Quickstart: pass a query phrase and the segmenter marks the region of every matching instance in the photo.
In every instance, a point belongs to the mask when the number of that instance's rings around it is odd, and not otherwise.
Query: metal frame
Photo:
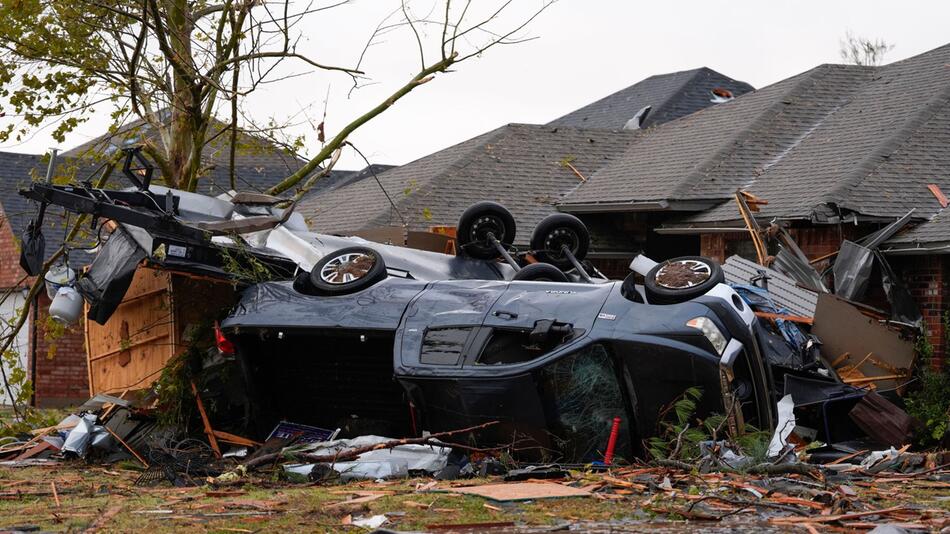
[[[205,243],[210,237],[210,233],[179,223],[174,217],[178,210],[179,198],[169,192],[165,197],[146,191],[111,191],[79,186],[62,186],[36,182],[28,189],[21,190],[19,194],[42,203],[58,205],[74,213],[89,214],[97,218],[103,217],[142,228],[153,233],[185,238]],[[148,213],[136,208],[142,208],[158,213]]]

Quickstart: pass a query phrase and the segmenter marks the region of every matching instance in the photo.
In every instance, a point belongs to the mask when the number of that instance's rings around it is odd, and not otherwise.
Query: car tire
[[[586,257],[590,244],[590,233],[585,224],[575,216],[564,213],[556,213],[548,216],[539,223],[533,233],[530,243],[533,255],[541,262],[549,263],[561,269],[568,269],[574,266],[561,249],[565,244],[578,261],[582,261]]]
[[[498,258],[498,252],[488,237],[489,231],[505,247],[510,247],[514,241],[516,229],[515,220],[511,213],[503,206],[494,202],[484,201],[472,205],[462,213],[458,222],[456,234],[457,254],[467,256],[478,259],[489,260]]]
[[[562,270],[551,264],[538,262],[530,264],[524,267],[513,276],[512,280],[527,281],[564,282],[570,282],[567,276]]]
[[[317,294],[330,296],[350,294],[367,288],[387,277],[387,270],[382,257],[374,250],[370,248],[357,246],[340,249],[325,256],[314,266],[310,274],[310,283]]]
[[[665,261],[654,266],[644,278],[644,288],[647,300],[652,304],[673,304],[687,301],[706,293],[716,285],[724,281],[724,275],[720,266],[714,261],[704,257],[696,256],[682,256]]]

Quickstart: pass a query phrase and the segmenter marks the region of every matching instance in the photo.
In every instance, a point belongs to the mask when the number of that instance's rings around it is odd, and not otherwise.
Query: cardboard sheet
[[[551,498],[578,497],[586,497],[591,495],[590,491],[554,483],[540,482],[519,482],[517,483],[508,483],[448,488],[437,490],[447,492],[479,496],[500,502],[529,500]]]

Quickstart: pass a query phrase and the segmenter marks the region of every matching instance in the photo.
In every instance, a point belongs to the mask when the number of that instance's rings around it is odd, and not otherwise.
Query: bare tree
[[[60,140],[102,105],[112,106],[113,130],[118,131],[133,118],[159,133],[157,141],[145,137],[144,150],[161,170],[161,178],[170,186],[194,191],[205,172],[203,152],[221,139],[229,139],[232,172],[238,132],[278,135],[277,127],[258,128],[250,116],[239,125],[239,104],[264,83],[276,83],[294,75],[278,74],[278,66],[288,62],[300,68],[343,75],[355,90],[371,78],[362,66],[368,54],[393,32],[408,32],[414,45],[411,54],[418,55],[418,70],[387,97],[327,137],[322,121],[316,128],[321,145],[316,154],[269,191],[275,195],[293,190],[296,199],[330,171],[354,132],[420,86],[499,45],[518,43],[530,38],[520,32],[556,0],[520,0],[532,4],[526,10],[516,11],[517,0],[440,0],[420,11],[407,0],[395,0],[391,14],[372,29],[353,66],[332,65],[302,51],[303,23],[348,1],[304,2],[254,0],[35,0],[28,2],[0,2],[0,113],[20,119],[0,131],[0,141],[26,135],[38,128],[54,126],[53,136]],[[0,355],[10,350],[29,313],[28,305],[0,336]],[[63,248],[47,262],[28,292],[27,303],[39,293],[46,270],[62,255]],[[68,234],[72,240],[84,220],[81,216]],[[216,119],[216,111],[228,116],[227,122]]]
[[[840,43],[840,55],[843,61],[849,64],[868,66],[877,66],[881,64],[886,53],[893,49],[895,45],[891,44],[880,38],[872,40],[864,37],[856,37],[849,29]]]
[[[0,130],[0,141],[53,123],[58,140],[102,106],[111,106],[115,129],[135,118],[159,134],[157,140],[146,139],[144,150],[160,169],[163,180],[170,186],[194,191],[204,173],[202,154],[209,144],[229,139],[233,148],[239,132],[238,109],[242,101],[261,86],[317,70],[346,77],[356,88],[372,78],[362,67],[366,55],[382,36],[402,31],[412,34],[420,62],[417,72],[387,98],[339,129],[306,164],[273,189],[278,194],[298,185],[345,144],[347,136],[422,84],[499,44],[512,44],[524,39],[518,33],[554,0],[542,0],[526,11],[514,8],[531,0],[438,1],[418,9],[416,3],[394,0],[391,14],[377,26],[369,28],[367,44],[351,65],[334,65],[306,53],[301,40],[321,17],[349,0],[330,0],[303,2],[263,0],[34,0],[26,10],[21,2],[0,2],[0,100],[1,111],[23,119]],[[216,120],[216,111],[229,118],[226,122]],[[295,70],[288,76],[284,64]]]

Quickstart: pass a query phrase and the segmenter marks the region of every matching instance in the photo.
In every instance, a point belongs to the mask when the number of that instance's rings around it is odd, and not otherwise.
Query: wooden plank
[[[90,378],[91,394],[125,390],[131,384],[137,384],[141,388],[149,386],[170,358],[171,348],[170,343],[162,341],[170,336],[170,316],[172,311],[167,302],[169,274],[142,267],[137,270],[125,298],[109,321],[103,326],[91,322],[87,323],[88,354],[87,361]],[[126,350],[129,358],[115,358]],[[153,376],[152,380],[143,381],[142,377]],[[123,332],[123,323],[127,325]],[[126,365],[119,365],[125,361]]]
[[[766,312],[756,311],[755,316],[768,319],[779,319],[799,323],[812,325],[814,322],[814,318],[810,317],[790,315],[779,314]]]
[[[194,381],[191,381],[191,386],[203,424],[205,432],[209,440],[211,446],[217,457],[221,457],[222,455],[213,429],[210,424],[207,414]]]
[[[107,431],[126,449],[147,469],[150,467],[148,463],[131,447],[120,437],[113,431],[107,426],[102,426]]]
[[[95,362],[113,355],[119,354],[126,350],[130,350],[136,347],[148,344],[159,339],[167,338],[171,334],[168,332],[164,332],[150,337],[130,342],[126,347],[117,347],[88,360],[91,362]]]
[[[937,184],[928,184],[928,188],[938,201],[942,208],[947,208],[950,203],[947,198],[941,190]]]
[[[89,397],[92,398],[97,390],[95,384],[93,368],[90,362],[93,354],[93,347],[90,341],[90,326],[94,322],[88,319],[89,305],[84,298],[84,310],[83,317],[85,318],[83,327],[85,348],[87,359],[87,380]]]
[[[213,430],[215,437],[221,441],[232,444],[250,447],[258,447],[263,445],[261,443],[239,436],[222,431],[217,430]]]

